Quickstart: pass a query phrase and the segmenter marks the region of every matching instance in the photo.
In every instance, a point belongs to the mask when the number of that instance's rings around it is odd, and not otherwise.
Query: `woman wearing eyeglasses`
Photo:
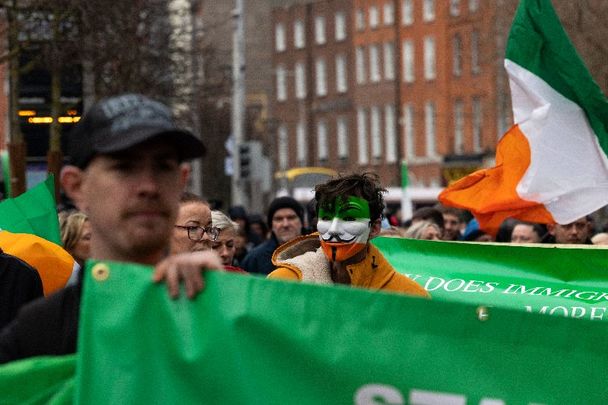
[[[209,240],[218,237],[218,231],[212,228],[211,215],[211,211],[209,206],[206,201],[191,193],[184,193],[181,199],[171,242],[171,254],[175,254],[189,252],[206,250],[210,249]]]

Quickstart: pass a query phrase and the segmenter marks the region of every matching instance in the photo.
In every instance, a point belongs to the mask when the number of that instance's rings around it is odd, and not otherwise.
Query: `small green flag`
[[[0,203],[0,229],[9,231],[15,233],[24,233],[33,234],[55,243],[61,246],[61,241],[59,228],[59,224],[54,193],[54,176],[50,175],[45,181],[39,184],[18,197],[6,199]]]
[[[404,160],[401,163],[401,184],[402,188],[406,188],[408,185],[409,180],[409,176],[407,164]]]
[[[5,183],[4,191],[6,196],[11,196],[11,187],[10,178],[11,180],[10,171],[10,163],[8,151],[4,150],[4,151],[0,152],[0,156],[4,185]]]

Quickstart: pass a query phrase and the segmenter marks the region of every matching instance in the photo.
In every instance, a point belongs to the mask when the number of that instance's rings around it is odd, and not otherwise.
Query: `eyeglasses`
[[[216,227],[208,226],[209,227],[193,226],[187,226],[175,225],[176,228],[185,229],[187,230],[188,238],[192,241],[197,242],[202,240],[205,232],[209,237],[212,241],[216,241],[220,233],[220,229]]]

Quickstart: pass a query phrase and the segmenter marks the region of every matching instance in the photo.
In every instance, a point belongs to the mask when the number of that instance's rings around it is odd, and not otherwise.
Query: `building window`
[[[326,161],[328,158],[328,152],[327,125],[325,120],[319,120],[317,123],[317,156],[319,161]]]
[[[275,27],[275,48],[277,52],[282,52],[286,50],[286,43],[285,28],[283,24],[282,23],[278,23]]]
[[[415,64],[414,55],[414,44],[412,39],[408,39],[403,41],[402,47],[403,57],[403,78],[404,82],[409,83],[413,83],[415,79],[414,68]]]
[[[390,25],[394,24],[394,7],[393,5],[392,0],[391,1],[384,4],[383,9],[383,19],[384,25],[390,26]]]
[[[368,163],[368,157],[367,134],[367,117],[365,109],[361,107],[357,109],[357,130],[358,162],[360,165],[364,165]]]
[[[278,101],[285,101],[287,98],[287,94],[286,79],[287,73],[285,68],[282,64],[276,67],[276,76],[277,98]]]
[[[406,148],[405,152],[407,159],[413,159],[415,156],[415,148],[414,125],[414,109],[413,104],[409,103],[403,106],[403,111],[404,115],[403,117],[404,121],[403,125],[404,135],[404,143]]]
[[[402,0],[402,25],[407,26],[413,25],[414,21],[413,4],[413,0]]]
[[[450,15],[455,17],[460,15],[460,0],[450,0]]]
[[[386,80],[395,80],[395,69],[394,46],[394,42],[388,42],[383,44],[383,52],[384,72],[384,76]]]
[[[322,16],[316,16],[315,19],[315,42],[320,45],[326,43],[325,26],[325,18]]]
[[[347,66],[346,55],[342,54],[337,55],[335,60],[336,66],[335,65],[336,71],[336,89],[338,93],[344,93],[348,90],[347,79],[347,71],[346,64]]]
[[[379,49],[377,43],[369,46],[369,64],[370,82],[378,82],[381,80],[379,54]]]
[[[394,105],[388,104],[385,107],[384,116],[385,130],[386,146],[385,144],[386,161],[389,163],[393,163],[397,161],[396,129],[395,113],[395,109]]]
[[[355,54],[356,62],[356,79],[358,84],[364,84],[366,81],[366,74],[365,57],[365,53],[364,48],[360,46],[356,48]]]
[[[436,135],[436,123],[435,104],[431,101],[425,102],[425,130],[426,152],[426,157],[436,157],[436,143],[435,139]]]
[[[372,157],[375,159],[380,159],[382,155],[382,141],[381,136],[380,107],[376,106],[371,107],[370,124],[371,147]]]
[[[482,119],[483,115],[481,99],[480,97],[474,97],[472,101],[472,123],[473,131],[472,135],[473,147],[474,152],[482,152],[482,141],[481,137],[482,133]]]
[[[462,154],[464,151],[464,105],[462,100],[456,100],[454,106],[454,154]]]
[[[453,71],[453,76],[460,77],[462,73],[462,42],[460,34],[456,34],[453,38],[453,53],[452,57]]]
[[[481,70],[479,60],[479,32],[474,30],[471,34],[471,70],[472,74],[479,74]]]
[[[426,80],[431,80],[435,79],[436,75],[436,68],[435,45],[435,41],[433,37],[428,36],[424,38],[424,76]]]
[[[338,41],[342,41],[346,39],[346,17],[344,12],[337,12],[335,15],[335,40]]]
[[[365,21],[365,13],[363,9],[357,9],[356,14],[355,21],[356,19],[356,27],[357,31],[361,31],[365,29],[366,26]]]
[[[306,40],[305,39],[305,31],[304,22],[301,20],[296,20],[294,23],[294,47],[297,49],[301,49],[305,47]]]
[[[305,99],[307,91],[306,90],[306,72],[304,63],[298,62],[295,66],[295,95],[297,99]]]
[[[339,116],[336,123],[337,129],[336,128],[337,136],[337,150],[338,158],[342,159],[346,159],[348,156],[348,124],[347,117],[343,116]]]
[[[316,92],[317,96],[323,96],[327,95],[327,86],[326,67],[325,60],[320,58],[316,60],[315,66],[316,80]]]
[[[278,160],[279,166],[281,170],[285,170],[289,167],[288,154],[289,149],[288,140],[288,133],[286,125],[282,124],[278,129]]]
[[[479,8],[479,0],[469,0],[468,4],[469,10],[472,13],[476,12]]]
[[[379,23],[379,15],[378,8],[375,6],[371,6],[369,9],[369,27],[373,29],[378,27]]]
[[[307,144],[306,129],[306,125],[303,121],[299,121],[297,125],[296,131],[297,157],[297,161],[300,166],[305,166],[307,163],[307,151],[308,149]]]
[[[429,22],[434,21],[435,17],[435,4],[434,0],[423,0],[423,21],[425,22]]]

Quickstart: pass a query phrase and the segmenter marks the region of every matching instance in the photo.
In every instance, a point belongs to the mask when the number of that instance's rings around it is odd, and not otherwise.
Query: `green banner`
[[[569,403],[604,404],[608,395],[604,370],[608,355],[604,347],[608,334],[607,323],[539,315],[499,308],[485,310],[476,305],[423,299],[338,286],[320,286],[218,272],[206,273],[206,290],[194,301],[169,299],[165,286],[151,283],[151,268],[122,264],[86,268],[77,365],[76,404],[121,403],[196,404],[447,404],[558,404]]]
[[[75,355],[55,357],[40,357],[13,362],[0,367],[0,404],[17,404],[21,405],[50,404],[56,405],[73,403],[74,394],[74,379],[76,362]]]
[[[45,181],[39,184],[18,197],[6,199],[0,203],[0,228],[15,233],[24,233],[33,234],[62,246],[59,229],[59,224],[54,193],[54,178],[51,174]]]
[[[570,248],[566,246],[546,245],[477,244],[465,242],[444,242],[391,238],[378,238],[373,241],[398,271],[417,281],[437,300],[455,301],[522,310],[530,312],[596,320],[608,320],[608,251],[602,248]]]

